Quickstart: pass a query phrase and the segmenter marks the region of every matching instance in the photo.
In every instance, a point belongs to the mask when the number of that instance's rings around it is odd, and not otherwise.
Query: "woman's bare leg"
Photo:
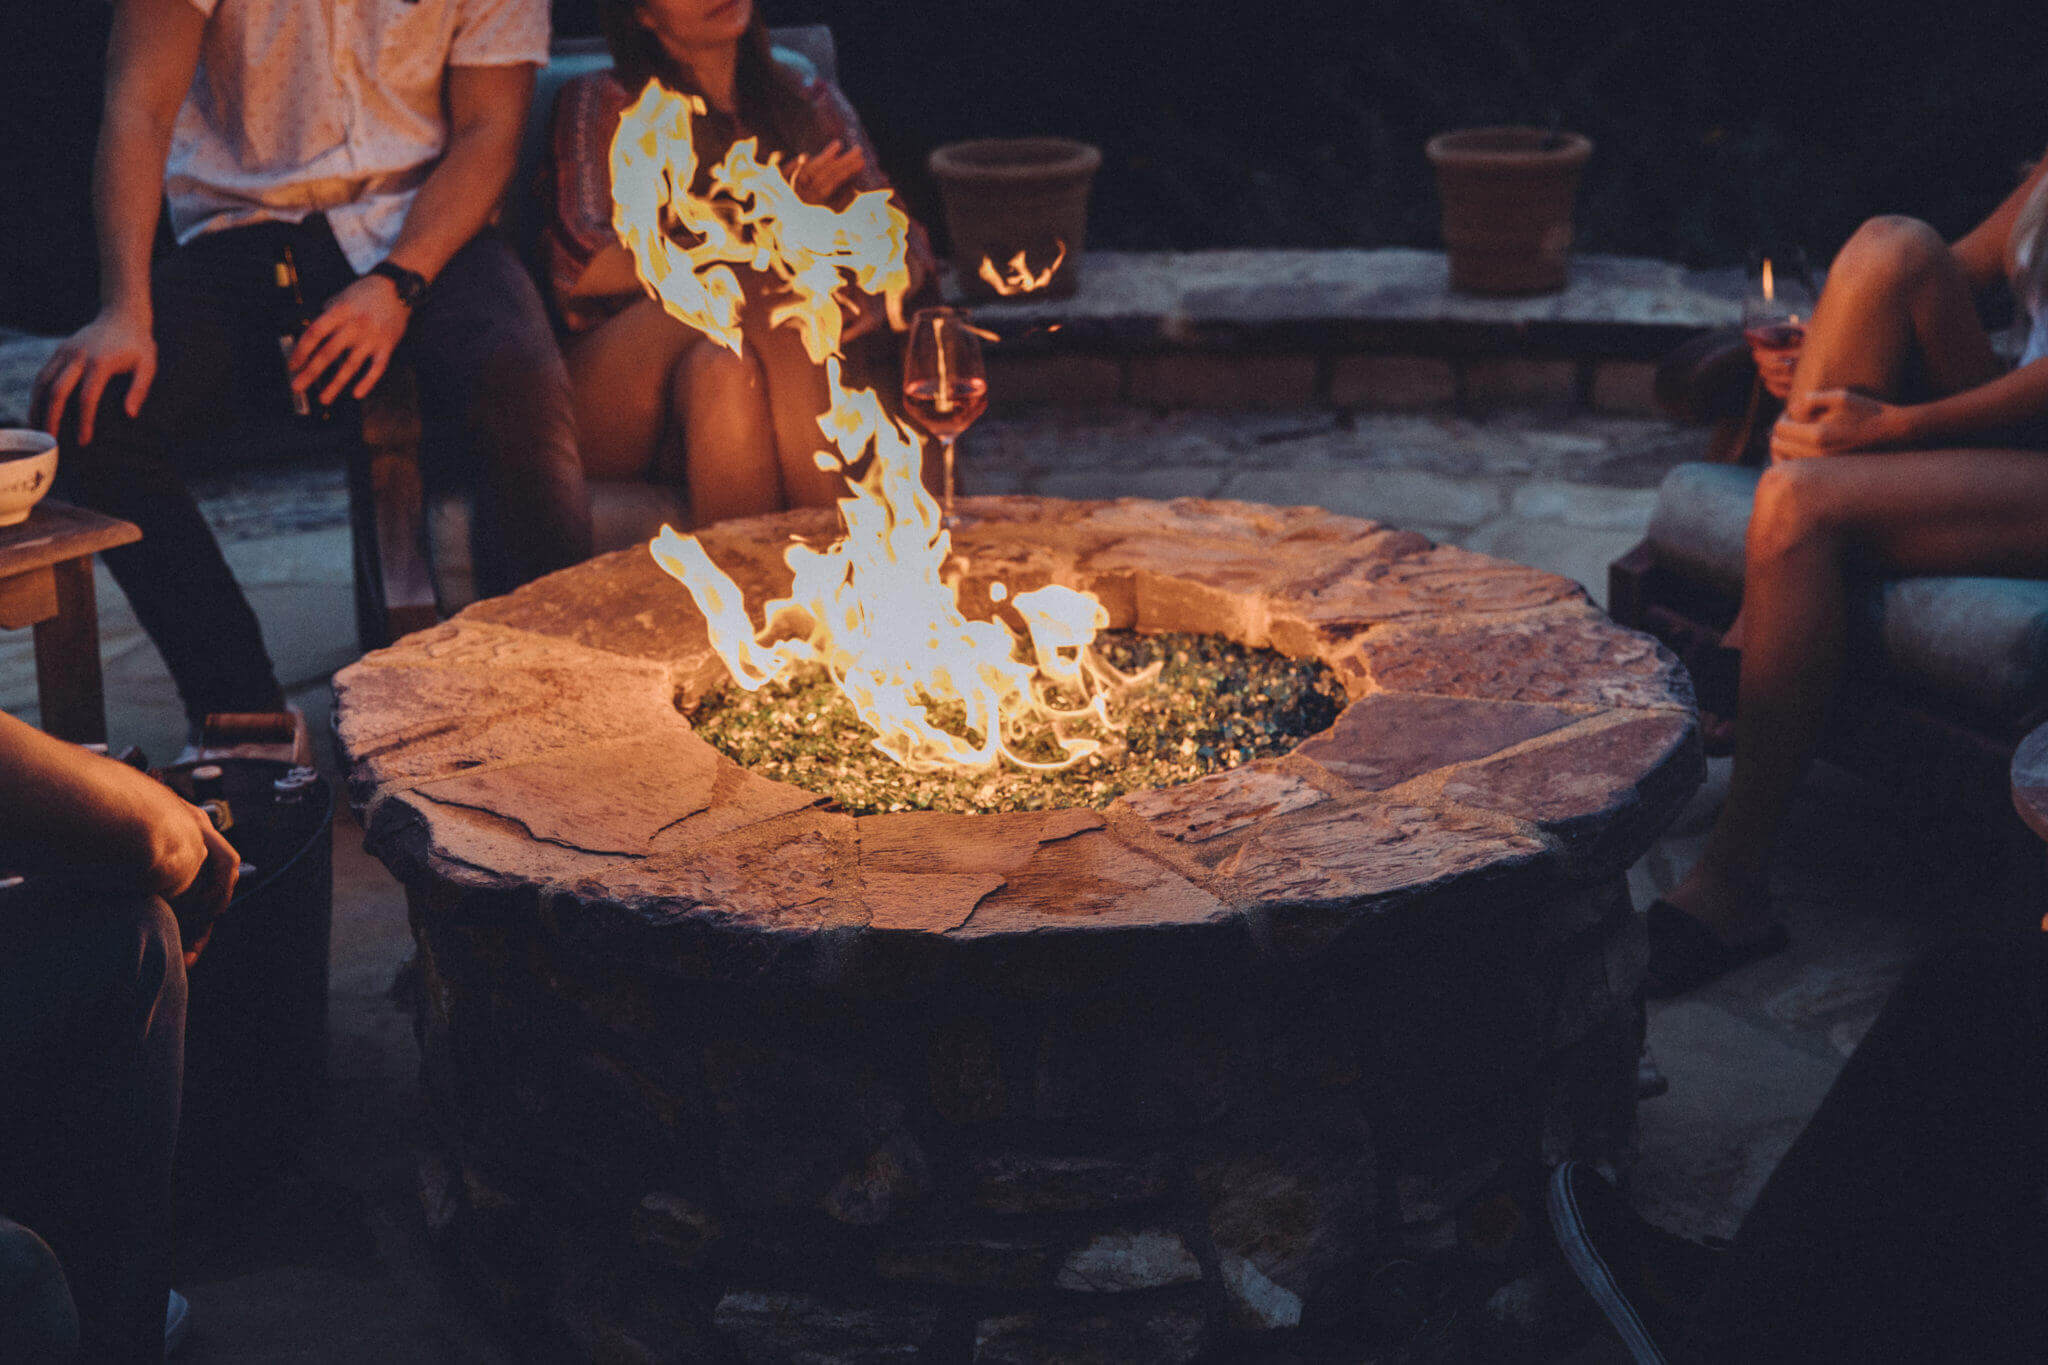
[[[706,341],[689,352],[675,369],[670,410],[679,417],[693,524],[701,526],[724,519],[772,512],[787,507],[762,366],[751,346],[737,353]]]
[[[1941,396],[1984,383],[2002,370],[1976,312],[1971,283],[1941,237],[1928,225],[1912,218],[1890,216],[1868,220],[1846,243],[1834,261],[1809,326],[1793,380],[1790,404],[1815,391],[1845,387],[1892,402]]]
[[[829,445],[817,421],[830,405],[825,367],[812,361],[804,347],[800,331],[791,326],[769,327],[763,323],[748,328],[749,345],[758,353],[767,389],[768,403],[782,485],[791,506],[830,506],[847,493],[843,475],[835,469],[820,469],[815,454]]]
[[[564,353],[573,387],[580,448],[587,476],[595,481],[661,477],[663,441],[676,438],[670,412],[674,376],[682,358],[702,342],[702,334],[670,317],[656,299],[642,299],[569,341]]]
[[[1802,346],[1787,406],[1818,390],[1847,388],[1889,401],[1917,401],[1973,387],[1995,377],[2002,369],[1977,314],[1971,284],[1942,238],[1927,224],[1908,217],[1888,216],[1870,219],[1849,239],[1833,262]],[[1730,649],[1742,649],[1748,637],[1747,604],[1721,642]]]
[[[737,356],[670,316],[655,299],[641,300],[572,341],[566,355],[574,388],[582,452],[588,476],[597,480],[646,478],[685,486],[689,495],[693,525],[780,509],[784,504],[772,425],[760,364],[751,351]]]
[[[1742,703],[1731,789],[1697,866],[1668,899],[1731,943],[1752,941],[1766,929],[1763,887],[1770,845],[1812,754],[1842,670],[1846,646],[1848,566],[1857,557],[1891,574],[1983,574],[2048,577],[2048,453],[2015,449],[1877,453],[1780,463],[1760,480],[1747,543],[1745,593],[1746,639],[1740,681]]]

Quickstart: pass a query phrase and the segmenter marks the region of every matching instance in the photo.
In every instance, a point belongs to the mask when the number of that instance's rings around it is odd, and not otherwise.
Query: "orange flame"
[[[1019,251],[1012,257],[1005,270],[999,272],[991,257],[983,256],[977,275],[1000,296],[1008,297],[1033,292],[1047,287],[1065,259],[1067,249],[1064,242],[1056,240],[1057,253],[1053,261],[1041,271],[1034,272],[1029,269],[1026,251]]]
[[[731,266],[742,263],[775,276],[791,295],[771,312],[771,325],[798,326],[810,354],[826,368],[831,404],[818,423],[831,448],[815,452],[817,465],[848,476],[849,494],[838,502],[845,535],[824,550],[793,543],[783,556],[794,577],[788,595],[767,603],[756,630],[737,584],[714,564],[700,542],[665,525],[649,547],[657,563],[690,591],[707,620],[709,638],[738,685],[754,691],[804,663],[823,664],[874,736],[873,746],[913,771],[988,768],[1003,760],[1028,769],[1062,769],[1100,750],[1102,740],[1068,732],[1082,721],[1111,730],[1107,693],[1150,677],[1122,675],[1095,656],[1091,647],[1108,614],[1093,596],[1057,585],[1004,597],[1025,624],[1025,642],[1000,621],[967,619],[943,571],[951,546],[938,507],[921,482],[921,445],[915,432],[886,414],[875,392],[844,387],[840,364],[841,292],[849,287],[884,297],[897,329],[907,286],[908,223],[883,191],[864,192],[842,211],[799,200],[778,165],[757,160],[755,140],[741,141],[710,174],[710,195],[695,196],[691,122],[703,103],[652,84],[623,118],[612,145],[615,224],[646,286],[673,316],[737,351],[744,292]],[[1016,747],[1036,728],[1048,732],[1064,757],[1051,763],[1026,759]],[[964,734],[934,724],[931,709],[952,702],[965,709]],[[1056,704],[1054,686],[1081,700],[1075,707]],[[669,225],[695,237],[695,245],[678,245]]]
[[[1761,286],[1763,297],[1766,302],[1774,301],[1775,297],[1773,267],[1770,258],[1763,258],[1761,272]]]

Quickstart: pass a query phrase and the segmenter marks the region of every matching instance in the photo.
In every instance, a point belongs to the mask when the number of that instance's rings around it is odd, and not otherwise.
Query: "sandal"
[[[1660,898],[1645,911],[1649,953],[1644,989],[1647,999],[1664,999],[1689,993],[1733,971],[1781,951],[1789,944],[1789,935],[1782,924],[1774,924],[1758,938],[1739,945],[1729,945],[1704,924]]]

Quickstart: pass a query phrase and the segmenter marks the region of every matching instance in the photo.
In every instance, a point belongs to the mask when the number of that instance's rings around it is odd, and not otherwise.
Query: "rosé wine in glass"
[[[955,512],[955,441],[985,410],[988,398],[986,374],[978,335],[961,310],[943,307],[920,310],[912,319],[906,344],[903,375],[903,396],[907,413],[928,433],[939,440],[943,448],[943,524],[955,528],[963,523]]]

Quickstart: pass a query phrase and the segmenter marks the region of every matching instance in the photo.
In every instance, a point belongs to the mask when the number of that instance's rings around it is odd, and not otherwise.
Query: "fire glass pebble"
[[[1218,636],[1113,631],[1097,637],[1100,657],[1128,675],[1162,659],[1159,677],[1111,698],[1110,706],[1122,732],[1077,725],[1072,733],[1105,740],[1099,752],[1064,770],[1038,773],[1005,765],[992,771],[913,774],[870,746],[869,732],[821,668],[813,667],[751,694],[731,685],[708,694],[690,717],[702,736],[744,767],[827,797],[853,815],[922,810],[975,812],[1106,806],[1129,790],[1175,785],[1261,757],[1284,754],[1333,723],[1346,701],[1342,686],[1322,663],[1240,645]],[[1055,760],[1061,753],[1048,733],[1013,740],[1013,746],[1033,760]],[[935,707],[933,719],[958,733],[964,716]]]

